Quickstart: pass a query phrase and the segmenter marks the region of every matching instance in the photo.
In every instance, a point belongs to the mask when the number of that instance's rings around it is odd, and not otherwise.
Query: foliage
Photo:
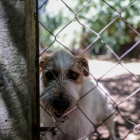
[[[98,33],[117,16],[120,15],[115,11],[103,1],[99,0],[95,0],[97,1],[92,1],[83,9],[76,15],[80,23],[85,25],[89,28],[93,30]],[[73,19],[75,15],[69,10],[61,0],[49,0],[47,4],[41,8],[40,13],[40,20],[47,29],[48,29],[55,35],[68,23]],[[123,45],[124,47],[126,43],[128,50],[131,46],[127,44],[131,44],[133,44],[139,40],[139,36],[131,29],[125,24],[121,18],[119,18],[100,35],[102,40],[108,45],[116,52],[120,50]],[[96,35],[78,23],[76,19],[63,30],[57,36],[58,41],[72,50],[81,48],[84,49],[97,37]],[[134,28],[138,31],[140,31],[140,3],[139,1],[136,1],[127,9],[121,14],[124,19]],[[112,0],[106,0],[107,4],[108,3],[118,11],[120,12],[124,8],[132,2],[132,0],[122,0],[121,2],[118,0],[110,1]],[[40,31],[40,43],[46,42],[46,48],[55,38],[41,26]],[[84,5],[89,1],[85,0],[75,1],[76,0],[67,1],[65,0],[66,4],[76,13]],[[98,54],[107,53],[106,48],[99,40],[90,49],[94,54]],[[61,47],[60,43],[55,42],[50,49],[57,47]],[[40,4],[44,2],[43,0],[40,0]]]

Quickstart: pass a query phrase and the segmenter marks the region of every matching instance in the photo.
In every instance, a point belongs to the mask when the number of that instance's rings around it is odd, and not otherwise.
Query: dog
[[[92,135],[88,136],[94,132],[96,128],[95,127],[113,113],[113,108],[109,101],[107,95],[100,89],[94,81],[89,78],[89,69],[88,62],[83,56],[77,57],[69,52],[63,50],[59,50],[54,53],[47,55],[42,56],[40,63],[40,65],[42,68],[40,75],[40,88],[41,98],[40,102],[43,108],[41,106],[41,113],[40,117],[42,125],[48,127],[52,127],[54,123],[58,128],[56,135],[54,135],[50,132],[46,132],[46,140],[76,140],[80,139],[87,140],[91,139]],[[108,129],[110,133],[110,140],[115,140],[116,138],[114,134],[114,126],[113,115],[104,122]]]

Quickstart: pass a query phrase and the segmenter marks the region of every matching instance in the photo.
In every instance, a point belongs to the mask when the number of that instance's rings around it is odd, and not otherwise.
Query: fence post
[[[34,0],[26,0],[26,39],[27,53],[28,65],[27,63],[28,71],[28,87],[30,96],[29,99],[29,105],[30,109],[29,116],[29,124],[31,128],[30,131],[30,139],[33,140],[39,140],[39,126],[40,124],[39,115],[39,78],[39,41],[38,24],[39,23],[34,21],[38,21],[38,16],[37,18],[38,13],[36,12],[35,14],[35,4],[37,9],[38,4],[37,6],[37,1],[36,4]]]

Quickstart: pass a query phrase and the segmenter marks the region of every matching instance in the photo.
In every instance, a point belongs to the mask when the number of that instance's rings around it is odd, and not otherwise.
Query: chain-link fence
[[[140,44],[140,40],[139,40],[134,44],[124,53],[120,56],[118,56],[108,44],[101,38],[101,34],[108,28],[118,19],[120,18],[122,21],[124,23],[140,37],[140,33],[135,29],[122,17],[122,13],[130,8],[137,0],[131,1],[129,1],[129,4],[124,8],[120,10],[122,11],[115,10],[117,9],[108,3],[110,2],[102,0],[105,4],[111,8],[113,12],[117,13],[117,16],[113,19],[99,32],[97,32],[90,28],[84,24],[78,19],[78,15],[85,7],[89,5],[93,2],[94,4],[94,1],[90,0],[84,3],[84,4],[76,13],[67,3],[67,1],[61,0],[59,2],[64,4],[65,7],[72,13],[73,17],[68,23],[55,34],[52,33],[49,28],[45,27],[42,22],[38,21],[41,27],[42,26],[54,39],[47,47],[44,51],[41,52],[40,57],[44,57],[43,56],[52,45],[56,42],[61,46],[67,51],[68,51],[77,58],[74,64],[69,67],[70,68],[71,68],[79,61],[80,57],[98,41],[100,41],[107,49],[111,51],[112,55],[114,55],[117,59],[117,63],[99,78],[95,78],[86,67],[83,67],[84,70],[88,72],[91,77],[95,80],[96,84],[95,86],[82,96],[81,96],[72,108],[60,117],[61,118],[70,119],[65,117],[70,115],[69,114],[76,110],[80,112],[85,116],[85,120],[87,120],[93,125],[94,129],[92,133],[88,134],[84,137],[78,139],[84,139],[88,136],[96,134],[99,139],[104,139],[104,138],[97,129],[113,115],[117,112],[126,122],[128,122],[133,125],[133,128],[120,140],[125,140],[129,134],[135,131],[139,132],[140,134],[140,125],[125,117],[124,117],[119,108],[121,104],[122,104],[134,96],[140,93],[140,86],[132,93],[129,95],[124,99],[118,103],[115,102],[112,98],[112,97],[107,94],[102,87],[99,86],[98,82],[100,82],[103,78],[106,75],[119,65],[125,69],[139,84],[140,80],[136,75],[131,72],[123,65],[122,61],[125,56],[126,56],[134,49]],[[89,119],[86,113],[81,110],[83,109],[79,107],[78,103],[84,98],[89,95],[89,93],[97,88],[97,87],[104,92],[104,93],[114,105],[114,111],[108,116],[99,124],[98,125],[93,123],[91,119]],[[57,39],[58,35],[70,25],[73,21],[77,21],[78,24],[87,30],[92,34],[96,36],[96,38],[77,56],[67,47],[61,42]],[[46,126],[40,127],[41,133],[39,137],[43,139],[46,134],[52,132],[52,135],[57,135],[57,131],[59,131],[64,135],[65,139],[69,139],[69,138],[57,124],[57,120],[55,119],[54,114],[49,111],[45,108],[43,104],[40,103],[40,106],[43,111],[48,115],[53,123],[51,126]],[[50,75],[55,77],[58,85],[65,89],[65,85],[61,85],[60,80],[61,82],[61,77],[66,74],[66,70],[58,79],[55,72],[51,71]],[[42,3],[38,10],[42,9],[46,4],[49,1],[47,0]],[[48,92],[54,88],[53,86],[49,87],[48,91],[47,91],[39,96],[42,101],[42,96],[47,92]],[[47,69],[47,67],[42,67],[44,66],[40,64],[41,69]],[[72,126],[68,126],[66,127],[70,127]],[[65,124],[65,119],[64,122]]]

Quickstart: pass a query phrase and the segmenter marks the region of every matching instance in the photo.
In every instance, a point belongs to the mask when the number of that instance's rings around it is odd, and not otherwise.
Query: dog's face
[[[41,97],[46,110],[54,116],[54,117],[59,118],[63,116],[65,114],[76,105],[76,100],[77,102],[80,97],[81,87],[81,85],[83,81],[83,76],[88,76],[89,73],[83,68],[85,67],[88,71],[88,64],[87,60],[83,57],[78,58],[71,54],[65,51],[61,50],[61,51],[56,52],[49,56],[45,54],[42,58],[40,64],[42,66],[42,70],[40,78],[41,87],[41,92],[42,96]]]

